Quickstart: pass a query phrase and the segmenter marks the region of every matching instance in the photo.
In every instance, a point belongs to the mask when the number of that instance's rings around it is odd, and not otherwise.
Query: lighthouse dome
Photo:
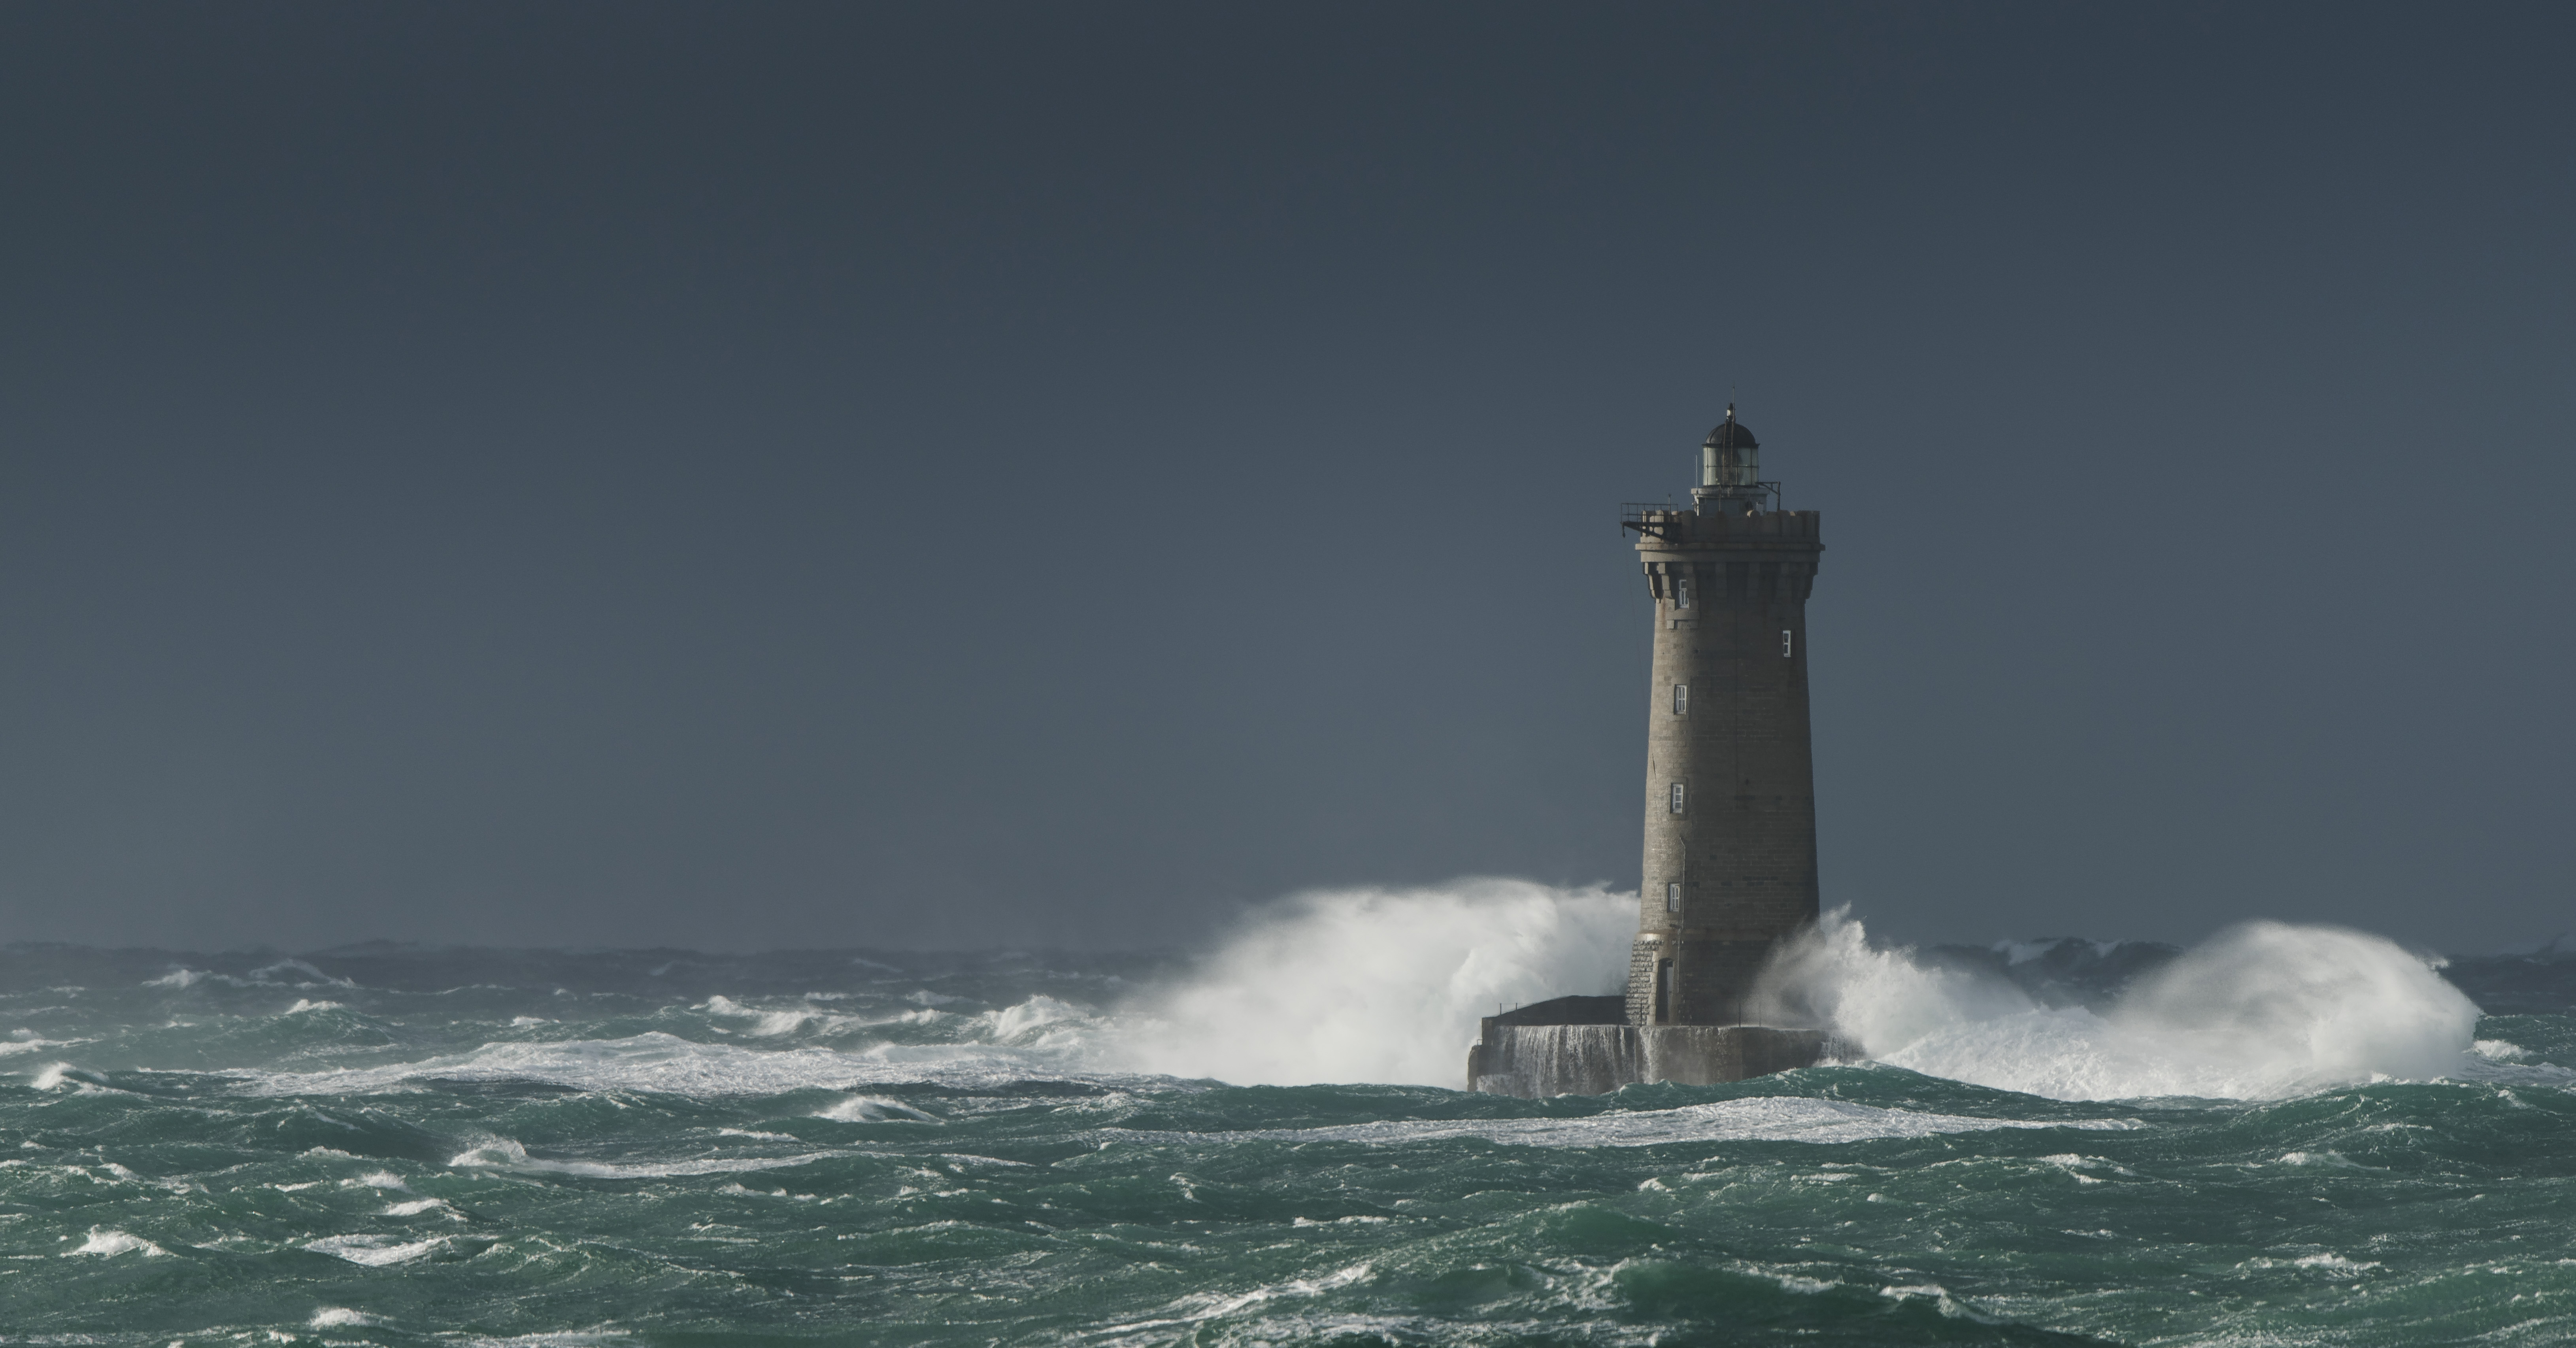
[[[1711,431],[1703,446],[1701,480],[1704,487],[1746,488],[1759,486],[1758,443],[1750,430],[1735,419],[1735,408],[1730,402],[1723,421]]]
[[[1741,423],[1734,420],[1731,407],[1728,418],[1710,432],[1704,444],[1707,449],[1748,449],[1758,447],[1758,442],[1751,431]]]

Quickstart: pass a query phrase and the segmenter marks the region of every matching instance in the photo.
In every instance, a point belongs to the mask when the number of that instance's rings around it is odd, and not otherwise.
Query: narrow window
[[[1678,609],[1687,609],[1690,604],[1689,581],[1686,576],[1676,575],[1673,584],[1674,606]]]
[[[1655,1021],[1669,1021],[1672,1017],[1672,1005],[1674,1000],[1675,982],[1673,961],[1666,959],[1658,962],[1657,979],[1655,995]]]
[[[1669,914],[1679,914],[1682,910],[1681,883],[1668,881],[1665,892],[1665,911]]]
[[[1781,633],[1781,653],[1784,658],[1791,658],[1793,650],[1793,630],[1784,628]]]
[[[1672,715],[1685,717],[1688,713],[1688,688],[1687,684],[1675,683],[1672,690]]]
[[[1678,815],[1684,814],[1685,798],[1685,784],[1676,781],[1670,785],[1669,810],[1671,814]]]

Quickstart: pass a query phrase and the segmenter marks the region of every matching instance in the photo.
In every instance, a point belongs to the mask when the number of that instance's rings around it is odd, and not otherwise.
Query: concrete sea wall
[[[1469,1051],[1469,1088],[1476,1092],[1538,1098],[1560,1094],[1600,1094],[1631,1084],[1660,1081],[1699,1085],[1718,1084],[1815,1064],[1837,1054],[1844,1047],[1825,1031],[1746,1025],[1710,1026],[1637,1026],[1625,1024],[1502,1024],[1488,1017],[1483,1040]]]

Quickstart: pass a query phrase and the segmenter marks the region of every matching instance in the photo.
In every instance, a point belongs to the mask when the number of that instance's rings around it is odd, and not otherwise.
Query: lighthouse
[[[1608,1091],[1643,1081],[1711,1085],[1810,1065],[1852,1051],[1821,1026],[1758,1024],[1754,985],[1775,947],[1815,922],[1819,909],[1805,611],[1822,549],[1818,513],[1782,509],[1779,484],[1762,478],[1757,439],[1731,406],[1702,444],[1691,504],[1630,505],[1622,510],[1622,536],[1633,530],[1653,613],[1644,836],[1638,922],[1623,993],[1568,995],[1487,1016],[1466,1063],[1469,1090],[1531,1097]]]
[[[1633,506],[1623,511],[1623,529],[1633,530],[1654,607],[1640,918],[1631,954],[1625,1013],[1634,1026],[1745,1024],[1753,982],[1774,944],[1817,920],[1819,905],[1805,611],[1821,552],[1819,513],[1782,510],[1778,484],[1761,478],[1758,441],[1729,407],[1702,447],[1692,507]]]

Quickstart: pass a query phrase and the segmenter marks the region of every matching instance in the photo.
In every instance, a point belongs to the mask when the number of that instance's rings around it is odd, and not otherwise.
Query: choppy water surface
[[[1177,968],[1149,957],[549,955],[363,948],[297,959],[16,947],[1,953],[0,1338],[7,1343],[1676,1343],[1728,1342],[2551,1343],[2576,1339],[2576,1036],[2563,994],[2576,962],[2540,959],[2451,970],[2489,1004],[2470,1051],[2437,1078],[2306,1085],[2269,1098],[2047,1098],[1881,1064],[1824,1067],[1725,1088],[1636,1087],[1608,1097],[1514,1102],[1425,1085],[1238,1086],[1147,1071],[1178,1042],[1208,1052],[1208,987],[1141,1004]],[[1439,1057],[1463,1058],[1457,1006],[1391,1032],[1448,1035]],[[2037,1044],[2072,1011],[2037,1004],[2011,1011]],[[2086,959],[2119,973],[2127,954],[2105,946]],[[1315,1052],[1245,1044],[1247,1058]]]

